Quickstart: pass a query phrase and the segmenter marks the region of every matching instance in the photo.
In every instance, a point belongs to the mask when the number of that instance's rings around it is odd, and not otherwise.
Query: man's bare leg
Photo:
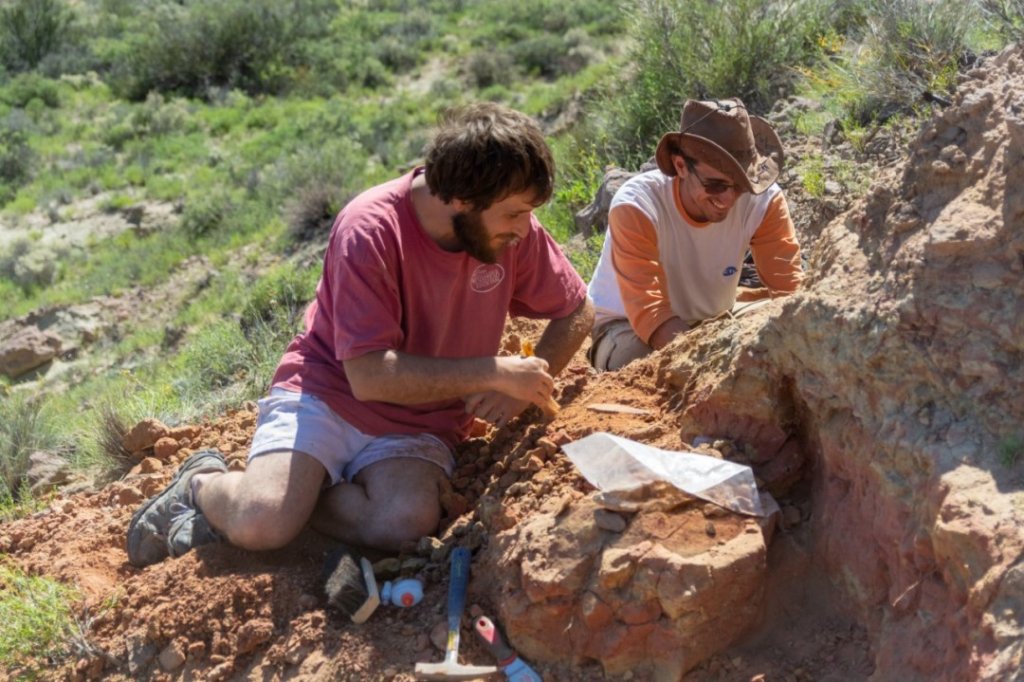
[[[324,492],[310,522],[318,531],[349,544],[396,552],[403,543],[435,532],[441,517],[440,490],[446,473],[432,462],[408,457],[398,457],[377,462],[362,469],[351,483],[343,482]]]
[[[325,475],[325,468],[313,457],[300,452],[280,451],[263,454],[250,460],[245,471],[196,475],[196,504],[209,523],[233,545],[249,550],[264,550],[282,547],[296,537],[308,521],[320,496]]]

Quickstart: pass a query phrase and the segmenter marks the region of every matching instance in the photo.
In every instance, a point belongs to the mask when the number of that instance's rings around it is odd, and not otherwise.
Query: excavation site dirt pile
[[[124,548],[127,521],[139,504],[164,486],[182,459],[199,448],[220,447],[234,469],[243,467],[256,416],[252,405],[207,423],[171,426],[147,419],[125,434],[125,448],[134,454],[121,479],[100,489],[65,488],[45,511],[0,526],[0,551],[23,570],[78,585],[80,629],[71,658],[33,662],[44,679],[185,680],[412,680],[415,664],[443,660],[449,553],[457,545],[473,551],[460,660],[485,666],[495,660],[470,628],[470,617],[487,615],[502,627],[511,646],[547,680],[1021,680],[1024,651],[1024,399],[1024,53],[1017,47],[986,60],[964,76],[951,103],[926,122],[900,162],[880,171],[864,196],[813,235],[806,287],[744,318],[706,323],[657,354],[614,373],[594,374],[580,353],[555,384],[560,413],[547,419],[535,408],[500,430],[481,424],[460,448],[440,532],[393,556],[373,556],[378,580],[412,576],[424,581],[424,600],[410,609],[383,605],[361,626],[328,605],[321,570],[334,543],[310,529],[283,550],[256,554],[214,544],[140,570],[129,566]],[[626,495],[596,489],[566,454],[574,443],[603,432],[670,452],[690,452],[751,467],[766,515],[741,514],[656,481]],[[515,354],[541,333],[536,323],[511,320],[502,351]]]

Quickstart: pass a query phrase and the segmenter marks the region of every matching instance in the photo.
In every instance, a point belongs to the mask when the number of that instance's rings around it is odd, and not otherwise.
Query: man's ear
[[[677,175],[681,178],[685,179],[688,169],[684,157],[680,154],[673,154],[671,158]]]

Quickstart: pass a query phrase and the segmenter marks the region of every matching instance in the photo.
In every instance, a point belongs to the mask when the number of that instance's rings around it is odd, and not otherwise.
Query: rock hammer
[[[499,671],[498,666],[483,666],[463,665],[458,663],[458,649],[460,638],[460,627],[466,599],[470,564],[470,551],[463,547],[456,547],[451,554],[447,615],[448,625],[446,652],[444,661],[437,663],[417,663],[414,672],[416,679],[433,680],[472,680],[493,674]]]

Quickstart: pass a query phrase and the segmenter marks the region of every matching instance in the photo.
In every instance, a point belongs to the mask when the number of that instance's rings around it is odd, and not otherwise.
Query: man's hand
[[[677,336],[690,330],[690,327],[678,317],[672,317],[660,325],[652,335],[648,343],[654,350],[659,350],[667,345]]]
[[[498,358],[499,384],[499,391],[519,401],[531,402],[540,405],[544,404],[551,396],[554,389],[554,382],[552,376],[548,373],[549,363],[541,357],[529,357],[507,356]]]
[[[497,391],[489,391],[470,395],[465,398],[467,412],[492,423],[500,428],[517,416],[530,405],[530,401],[522,401]]]
[[[519,414],[531,403],[544,405],[550,401],[554,386],[553,379],[547,371],[549,364],[544,358],[510,356],[498,358],[499,380],[503,390],[486,391],[470,394],[464,398],[467,412],[502,427]]]

